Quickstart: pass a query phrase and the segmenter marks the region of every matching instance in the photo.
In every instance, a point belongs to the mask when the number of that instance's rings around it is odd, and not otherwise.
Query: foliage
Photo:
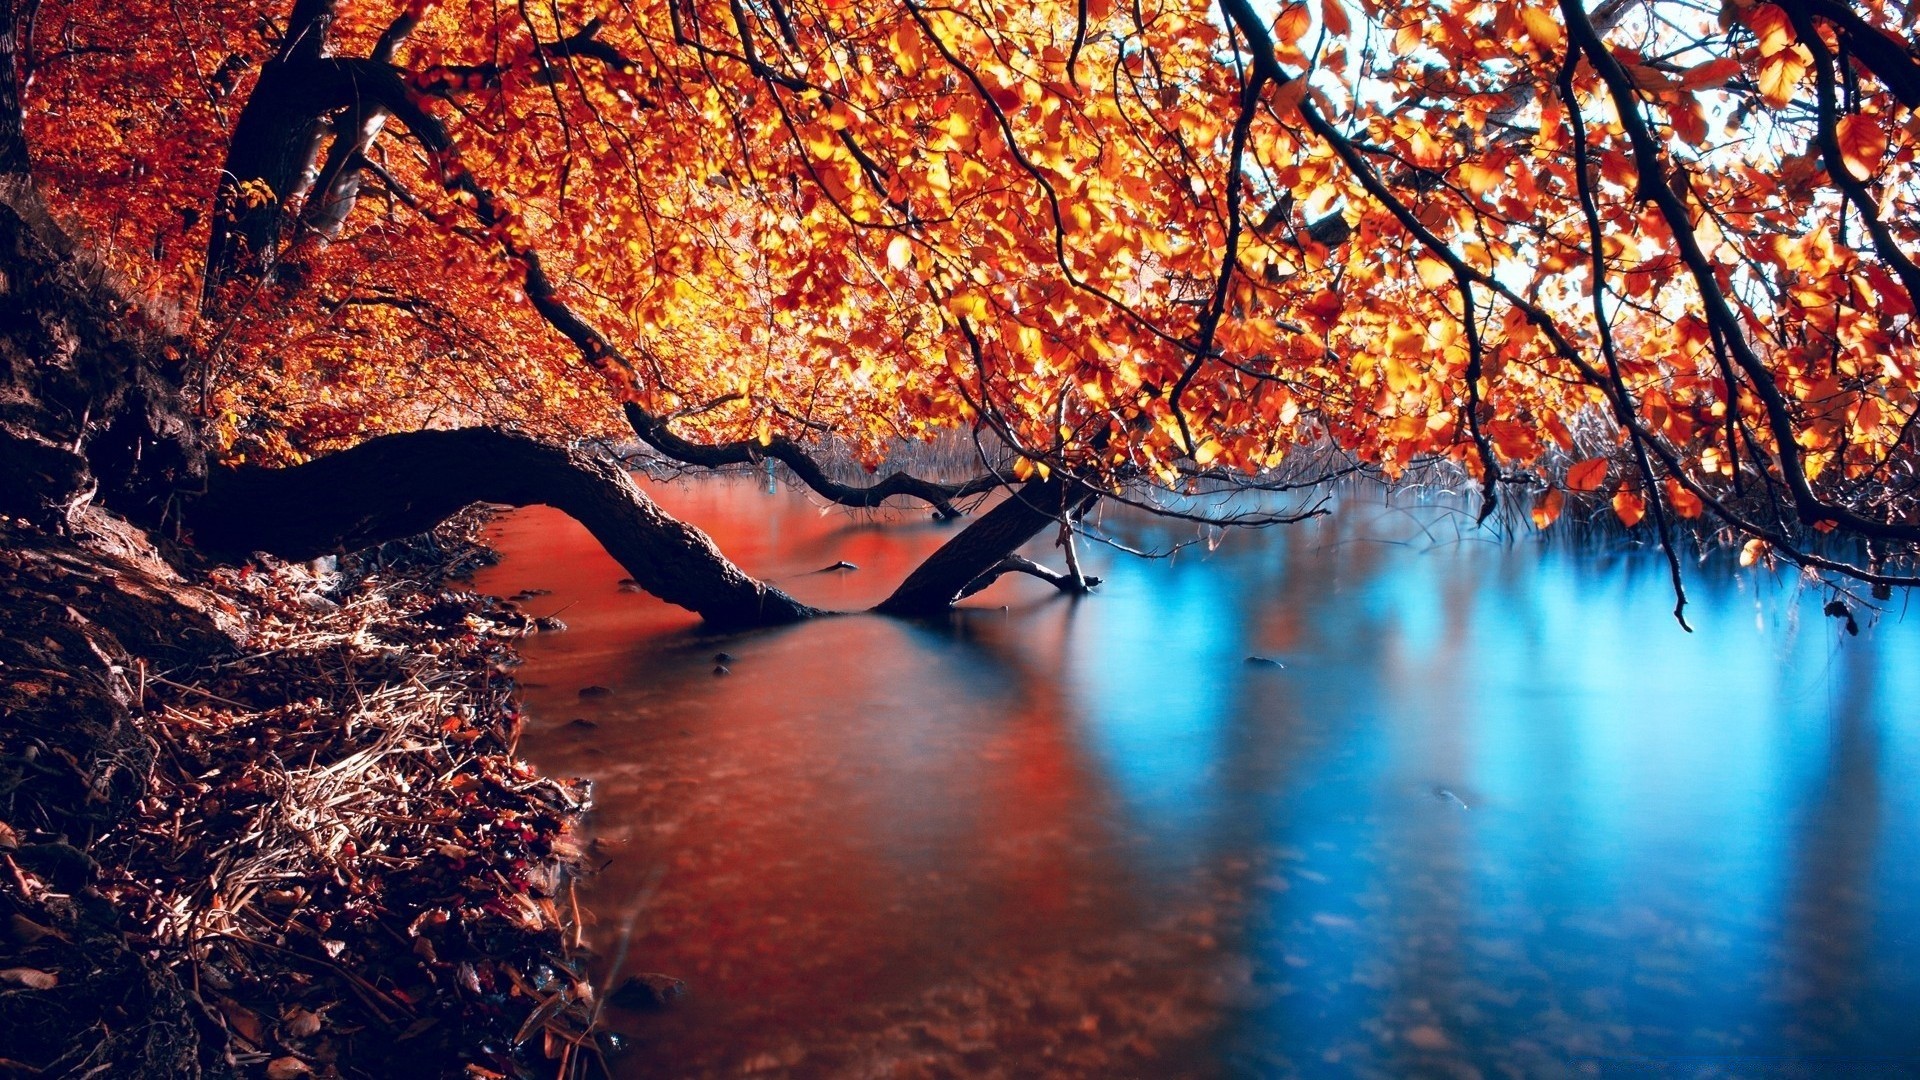
[[[1896,583],[1920,533],[1914,514],[1916,123],[1920,66],[1902,34],[1912,14],[1893,0],[1560,2],[1222,2],[657,0],[569,5],[220,0],[192,13],[154,0],[45,0],[32,29],[30,123],[41,181],[151,299],[192,307],[213,410],[239,452],[286,457],[418,425],[502,417],[568,435],[610,431],[628,401],[695,441],[839,438],[872,463],[889,440],[969,427],[1014,449],[1021,472],[1063,470],[1108,486],[1259,476],[1301,445],[1329,441],[1389,475],[1439,456],[1482,476],[1489,501],[1505,479],[1540,489],[1532,518],[1548,527],[1573,493],[1610,501],[1625,525],[1711,515],[1760,543],[1753,551]],[[1866,557],[1842,566],[1807,548],[1809,528],[1866,539]]]

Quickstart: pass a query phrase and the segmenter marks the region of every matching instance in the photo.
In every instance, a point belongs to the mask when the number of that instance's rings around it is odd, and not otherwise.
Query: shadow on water
[[[1676,627],[1658,553],[1479,543],[1449,507],[1353,505],[1327,519],[1142,562],[1093,547],[1087,560],[1108,584],[1078,603],[1027,580],[1003,580],[945,624],[855,616],[730,637],[702,634],[691,615],[617,588],[622,572],[572,523],[543,509],[512,513],[494,527],[505,560],[479,582],[489,591],[554,590],[526,605],[537,615],[563,607],[571,630],[526,645],[527,750],[544,768],[596,780],[595,856],[610,862],[581,894],[603,953],[634,914],[632,966],[685,978],[693,993],[665,1014],[620,1016],[637,1047],[619,1066],[632,1075],[1493,1076],[1920,1075],[1920,663],[1920,626],[1893,613],[1849,639],[1792,578],[1703,567],[1692,575],[1694,635]],[[700,525],[749,570],[825,607],[873,604],[952,531],[913,515],[852,519],[748,482],[720,480],[658,490],[668,508]],[[1191,534],[1110,514],[1105,524],[1131,543],[1166,546]]]

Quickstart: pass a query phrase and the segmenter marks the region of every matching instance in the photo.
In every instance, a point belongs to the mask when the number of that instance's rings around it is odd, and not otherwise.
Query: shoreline
[[[0,656],[0,998],[5,1065],[48,1075],[325,1077],[417,1073],[487,1077],[573,1075],[598,1056],[596,996],[587,976],[571,884],[580,864],[573,834],[592,802],[587,784],[546,778],[517,758],[516,641],[536,627],[511,604],[448,583],[483,559],[474,513],[420,541],[361,554],[340,573],[275,561],[179,574],[140,533],[95,510],[64,538],[0,519],[0,588],[8,597]]]

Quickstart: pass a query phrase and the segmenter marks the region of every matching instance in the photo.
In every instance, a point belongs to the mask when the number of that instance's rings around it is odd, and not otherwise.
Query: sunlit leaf
[[[1605,458],[1597,457],[1580,461],[1569,468],[1566,483],[1569,490],[1577,492],[1587,492],[1597,490],[1602,484],[1607,476],[1609,464]]]
[[[1674,478],[1670,477],[1664,481],[1667,502],[1677,516],[1683,519],[1691,519],[1698,518],[1704,510],[1704,504],[1700,497],[1689,490]]]
[[[1617,490],[1612,499],[1612,508],[1623,525],[1630,528],[1636,525],[1644,518],[1646,510],[1645,500],[1639,493],[1625,486]]]
[[[1538,497],[1531,510],[1530,517],[1535,528],[1544,530],[1553,524],[1560,516],[1564,507],[1565,497],[1558,488],[1549,488]]]
[[[1546,9],[1529,6],[1522,9],[1520,15],[1523,27],[1528,37],[1543,54],[1552,55],[1558,51],[1564,40],[1564,32],[1558,19]]]
[[[1322,25],[1328,33],[1337,36],[1345,36],[1351,32],[1351,24],[1343,0],[1321,0],[1321,9]]]
[[[1844,167],[1858,180],[1870,180],[1877,171],[1889,145],[1887,133],[1877,117],[1861,114],[1853,114],[1841,118],[1836,125],[1836,133]]]

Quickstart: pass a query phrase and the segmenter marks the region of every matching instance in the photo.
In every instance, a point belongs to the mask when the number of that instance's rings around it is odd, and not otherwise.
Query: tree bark
[[[1045,480],[1031,481],[1015,490],[1007,500],[979,518],[923,562],[875,611],[899,616],[925,616],[944,611],[978,579],[998,567],[1021,546],[1065,517],[1078,512],[1097,498],[1097,492],[1074,479],[1057,474]]]
[[[1084,595],[1101,583],[1101,578],[1082,576],[1074,568],[1064,573],[1050,568],[1018,554],[1010,554],[965,587],[956,599],[964,599],[987,588],[1001,577],[1011,573],[1025,574],[1041,580],[1070,595]]]
[[[581,522],[648,593],[702,615],[711,624],[732,627],[787,623],[822,613],[755,579],[730,562],[703,532],[664,513],[617,464],[499,429],[483,428],[391,434],[289,469],[219,470],[209,478],[208,493],[188,507],[186,519],[196,545],[211,552],[239,556],[258,550],[295,560],[362,547],[422,532],[474,502],[554,506]]]
[[[287,211],[291,203],[309,204],[315,180],[326,171],[329,186],[336,184],[362,148],[362,134],[369,142],[390,116],[398,117],[429,152],[442,152],[448,145],[443,129],[410,98],[400,71],[380,60],[325,56],[325,38],[332,16],[330,0],[302,1],[281,51],[263,65],[257,84],[237,117],[215,194],[205,269],[204,295],[211,299],[230,279],[269,277],[282,247],[291,240],[299,224]],[[332,204],[345,193],[322,191],[309,212],[344,219],[350,208]],[[322,168],[322,152],[331,135],[342,157]],[[253,181],[264,182],[269,190],[247,198],[242,186]],[[338,109],[345,114],[328,119]]]
[[[19,38],[22,29],[14,0],[0,0],[0,183],[22,183],[28,178],[30,161],[24,130],[24,113],[20,102],[21,78],[20,58],[24,44]]]

